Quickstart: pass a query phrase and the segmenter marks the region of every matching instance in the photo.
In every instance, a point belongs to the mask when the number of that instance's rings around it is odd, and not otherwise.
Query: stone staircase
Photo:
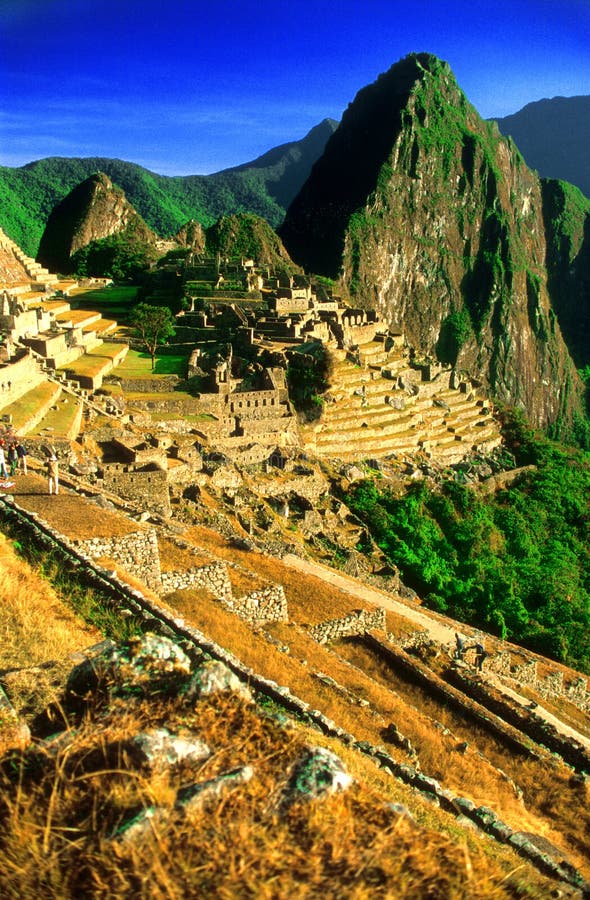
[[[0,254],[11,270],[11,275],[9,279],[2,279],[2,286],[13,283],[15,280],[23,284],[27,283],[36,285],[41,288],[53,286],[54,291],[59,280],[58,276],[49,272],[48,270],[24,253],[19,246],[0,230]],[[15,279],[13,272],[15,268],[11,258],[16,261],[20,276]]]
[[[489,401],[480,396],[469,381],[461,381],[456,388],[451,387],[452,373],[442,370],[431,380],[424,380],[421,370],[410,365],[407,354],[399,348],[388,352],[383,342],[373,340],[359,346],[354,354],[343,350],[332,351],[332,386],[326,396],[320,421],[303,428],[304,445],[319,457],[353,461],[422,452],[428,457],[447,464],[456,462],[475,449],[489,451],[502,442]]]

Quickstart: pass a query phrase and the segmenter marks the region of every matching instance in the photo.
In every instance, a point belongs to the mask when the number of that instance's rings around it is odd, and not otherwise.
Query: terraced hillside
[[[400,337],[397,347],[386,351],[384,341],[374,340],[360,344],[355,354],[342,350],[332,351],[331,390],[327,393],[320,421],[304,429],[304,441],[307,447],[320,457],[333,457],[348,461],[392,455],[415,454],[417,450],[448,463],[457,462],[473,449],[488,451],[501,444],[499,429],[493,417],[491,405],[478,391],[470,379],[460,377],[448,370],[440,369],[428,380],[410,363],[409,354]]]
[[[74,280],[61,280],[25,255],[16,244],[0,232],[0,291],[3,297],[0,312],[0,321],[4,337],[4,350],[0,366],[2,389],[0,393],[0,409],[6,423],[10,424],[14,432],[22,436],[31,433],[62,436],[72,440],[79,435],[84,399],[102,385],[102,379],[127,355],[127,343],[109,341],[117,330],[117,322],[103,318],[100,312],[73,308],[68,296],[71,292],[82,293],[83,289]]]
[[[34,474],[18,480],[14,498],[27,515],[34,512],[70,542],[83,541],[87,552],[99,557],[102,589],[115,585],[111,628],[118,611],[129,624],[132,596],[153,597],[181,630],[196,629],[205,637],[210,654],[219,646],[236,672],[249,672],[249,686],[301,712],[307,743],[329,745],[364,785],[387,802],[401,803],[416,822],[418,843],[437,831],[449,847],[465,847],[477,872],[481,853],[490,860],[491,874],[440,896],[495,896],[542,897],[557,889],[574,897],[575,868],[587,877],[587,784],[577,765],[563,761],[571,736],[576,734],[583,754],[590,744],[590,719],[572,693],[543,693],[550,680],[559,674],[566,689],[580,682],[577,673],[477,632],[466,637],[484,639],[490,656],[481,675],[476,674],[470,650],[461,664],[451,660],[455,622],[426,612],[394,595],[367,589],[362,582],[339,575],[336,582],[320,567],[278,559],[237,545],[202,527],[160,526],[135,520],[129,504],[105,510],[69,489],[56,497],[45,494],[43,482]],[[52,668],[39,669],[33,692],[27,663],[3,671],[2,684],[18,713],[36,727],[35,693],[48,699]],[[250,624],[236,601],[249,593],[258,596],[271,584],[282,586],[288,618]],[[139,532],[151,546],[150,565],[158,559],[161,582],[150,589],[141,583],[139,570],[129,573],[120,553]],[[553,710],[564,739],[552,755],[530,734],[540,710]],[[429,883],[388,881],[374,888],[376,896],[428,896]],[[356,637],[345,637],[346,629],[327,641],[318,640],[318,629],[336,621],[357,624]],[[354,896],[356,876],[339,868],[331,873],[341,896]],[[156,826],[160,841],[173,834],[174,821],[167,812]],[[198,571],[202,582],[172,589],[172,572],[181,581]],[[383,851],[396,856],[397,839],[378,850],[371,836],[375,862]],[[314,812],[316,828],[334,808],[331,801]],[[362,628],[363,616],[383,615],[382,627]],[[237,723],[222,697],[210,708]],[[547,882],[530,861],[547,873],[553,865],[559,881]],[[225,759],[242,732],[225,736]],[[101,868],[113,853],[107,840],[100,853]],[[81,828],[79,846],[88,848],[88,825]],[[4,529],[13,529],[3,503],[0,511]],[[459,675],[460,689],[449,686],[447,672]],[[158,613],[151,611],[144,627],[156,628]],[[145,724],[155,700],[143,702]],[[353,829],[355,803],[344,813]],[[62,561],[71,579],[77,567]],[[55,839],[50,829],[46,846],[53,849]],[[416,863],[426,879],[426,859]],[[139,837],[134,852],[141,852],[144,838]],[[89,731],[85,739],[92,747],[95,739]],[[130,583],[137,594],[125,597]],[[529,678],[533,663],[539,677]],[[519,709],[521,725],[512,724]],[[158,802],[167,809],[165,795]]]

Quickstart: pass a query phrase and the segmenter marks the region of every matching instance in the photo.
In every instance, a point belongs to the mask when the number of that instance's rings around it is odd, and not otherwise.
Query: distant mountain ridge
[[[541,177],[558,179],[568,181],[577,186],[586,196],[590,198],[590,96],[558,97],[531,102],[516,113],[496,120],[502,134],[512,137],[530,167],[537,170]]]
[[[303,138],[274,148],[253,161],[209,175],[162,176],[131,162],[100,157],[78,158],[52,157],[33,162],[18,168],[0,167],[0,227],[30,255],[35,257],[43,230],[54,207],[76,186],[98,172],[104,172],[125,194],[129,201],[150,227],[161,236],[173,235],[189,220],[194,219],[209,227],[221,216],[244,211],[262,216],[275,228],[279,225],[291,200],[298,191],[337,125],[333,119],[325,119]]]

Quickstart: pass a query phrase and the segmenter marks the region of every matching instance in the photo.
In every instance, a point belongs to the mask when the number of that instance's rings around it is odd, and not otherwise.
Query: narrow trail
[[[366,585],[316,562],[305,560],[288,553],[281,559],[285,564],[305,574],[315,575],[335,587],[361,599],[396,613],[427,630],[432,639],[444,645],[455,644],[455,632],[461,626],[446,625],[433,616],[399,600],[395,599],[385,592]],[[579,741],[590,752],[590,738],[569,726],[541,705],[536,705],[535,713],[556,729],[561,734]],[[530,701],[508,686],[496,676],[491,673],[483,673],[487,680],[503,693],[524,707],[530,707]]]
[[[448,626],[429,615],[400,600],[395,600],[390,594],[357,581],[351,577],[344,575],[318,563],[300,558],[290,553],[281,558],[283,563],[306,574],[315,575],[335,587],[361,599],[382,607],[399,615],[413,622],[428,631],[433,639],[443,644],[455,644],[455,627]]]

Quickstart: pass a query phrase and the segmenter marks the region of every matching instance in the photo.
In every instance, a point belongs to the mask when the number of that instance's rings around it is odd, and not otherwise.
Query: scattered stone
[[[197,700],[204,696],[210,696],[217,693],[229,691],[237,693],[245,700],[250,702],[252,698],[251,692],[235,674],[222,662],[211,660],[203,663],[193,676],[183,691],[186,700]]]
[[[180,647],[167,637],[147,633],[116,646],[112,645],[89,657],[71,671],[66,687],[66,695],[71,699],[86,700],[101,687],[109,694],[124,696],[135,696],[174,688],[186,680],[191,671],[191,661]]]
[[[152,806],[143,810],[136,816],[124,825],[113,835],[114,841],[130,844],[138,842],[148,835],[154,832],[155,826],[165,823],[169,816],[169,811],[161,807]]]
[[[353,782],[352,778],[346,770],[341,760],[333,752],[321,747],[310,747],[305,753],[294,765],[284,791],[281,806],[286,809],[298,801],[319,799],[326,795],[348,789]]]
[[[387,804],[387,808],[389,809],[399,817],[402,818],[410,824],[417,827],[416,821],[412,814],[405,805],[400,803],[395,802],[391,802]]]
[[[190,740],[173,736],[166,728],[158,728],[143,732],[133,737],[133,744],[139,751],[144,763],[154,770],[167,768],[178,764],[183,761],[194,763],[203,761],[210,756],[211,752],[208,746],[202,741],[195,737]]]
[[[250,781],[254,773],[254,769],[250,766],[245,766],[228,772],[207,781],[187,786],[178,792],[175,807],[185,813],[189,813],[199,810],[204,805],[214,800],[218,800],[239,786]]]

